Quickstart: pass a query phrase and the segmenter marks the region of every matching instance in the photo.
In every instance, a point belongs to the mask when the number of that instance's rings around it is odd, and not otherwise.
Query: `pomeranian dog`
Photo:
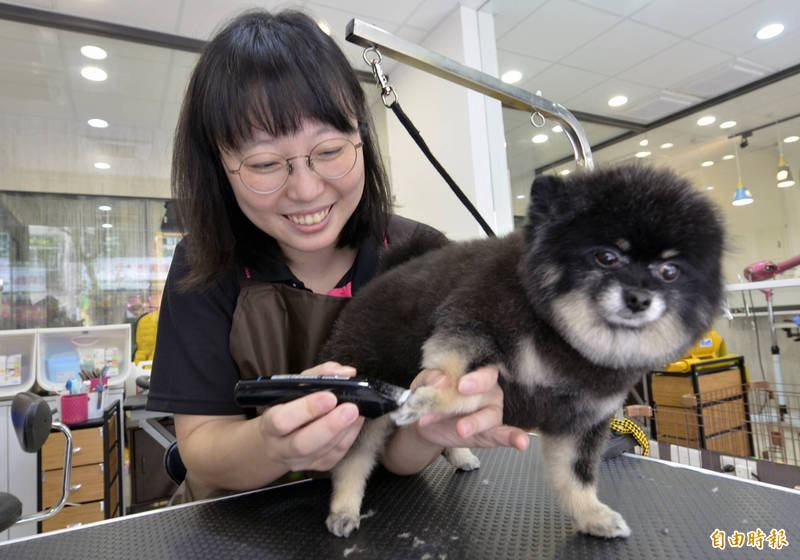
[[[541,437],[541,450],[555,495],[579,531],[605,538],[629,536],[630,529],[621,515],[598,500],[596,485],[598,466],[609,430],[608,421],[643,375],[680,357],[707,331],[720,308],[722,294],[721,261],[725,233],[715,205],[686,181],[670,171],[634,166],[625,166],[561,177],[540,176],[532,184],[526,227],[505,237],[449,244],[391,268],[376,278],[345,307],[319,357],[354,366],[361,376],[377,378],[406,388],[422,368],[440,370],[448,379],[445,388],[417,387],[401,407],[390,414],[366,422],[355,444],[332,472],[333,491],[327,527],[335,535],[346,536],[359,527],[361,505],[368,477],[394,425],[407,425],[430,413],[464,414],[481,408],[481,396],[461,396],[456,389],[459,377],[482,366],[496,365],[504,395],[504,423],[537,431]],[[443,454],[457,469],[477,469],[480,461],[467,449],[449,449]]]

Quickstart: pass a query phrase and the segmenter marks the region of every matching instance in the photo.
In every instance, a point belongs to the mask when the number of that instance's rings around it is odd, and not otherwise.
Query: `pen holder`
[[[61,422],[68,425],[86,422],[88,415],[88,397],[86,393],[61,396]]]
[[[100,376],[96,378],[92,378],[88,381],[90,381],[90,391],[95,392],[93,391],[97,391],[97,385],[101,380]]]
[[[103,413],[103,398],[104,392],[93,391],[88,394],[88,413],[87,415],[88,419],[93,419],[102,417]]]

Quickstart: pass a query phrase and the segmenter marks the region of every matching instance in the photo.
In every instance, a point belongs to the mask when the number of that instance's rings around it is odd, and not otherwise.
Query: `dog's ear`
[[[528,210],[528,214],[529,220],[533,223],[545,218],[550,218],[562,215],[569,210],[569,204],[566,197],[566,186],[564,180],[559,177],[551,175],[540,175],[534,179],[530,193],[530,202]]]

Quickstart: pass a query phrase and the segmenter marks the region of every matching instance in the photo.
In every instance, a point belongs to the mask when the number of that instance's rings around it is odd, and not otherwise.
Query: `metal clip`
[[[537,111],[533,113],[531,113],[530,120],[533,126],[537,128],[540,128],[544,126],[546,122],[544,115],[541,112]],[[538,118],[540,120],[537,120],[537,116]]]
[[[379,88],[384,105],[388,108],[397,101],[398,97],[396,92],[390,84],[388,79],[380,65],[382,57],[376,46],[372,46],[364,49],[362,56],[365,62],[371,66],[373,75]],[[370,57],[371,53],[375,56]]]

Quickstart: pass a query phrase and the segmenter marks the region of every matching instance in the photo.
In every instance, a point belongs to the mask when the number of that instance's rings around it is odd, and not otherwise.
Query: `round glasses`
[[[362,147],[362,142],[355,144],[347,138],[336,138],[326,140],[314,146],[308,154],[285,158],[277,154],[264,152],[250,155],[241,161],[238,169],[229,169],[230,173],[238,175],[245,187],[257,194],[270,194],[279,190],[283,187],[294,170],[292,160],[305,157],[308,168],[323,179],[331,180],[340,178],[348,174],[355,166],[357,158],[357,149]]]

